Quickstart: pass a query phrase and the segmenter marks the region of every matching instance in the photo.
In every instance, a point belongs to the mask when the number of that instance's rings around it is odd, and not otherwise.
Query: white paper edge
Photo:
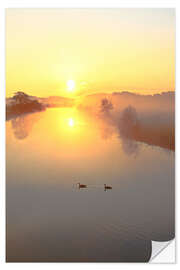
[[[173,239],[173,240],[161,242],[156,241],[152,241],[152,254],[149,262],[152,263],[175,263],[175,239]]]

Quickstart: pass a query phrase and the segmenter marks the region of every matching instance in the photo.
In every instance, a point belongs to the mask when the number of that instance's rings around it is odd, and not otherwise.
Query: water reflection
[[[126,153],[128,155],[132,155],[137,156],[139,154],[140,148],[140,144],[139,144],[135,141],[134,140],[123,137],[122,138],[122,148],[125,154]]]
[[[119,138],[122,145],[122,148],[125,154],[134,156],[135,157],[138,155],[141,148],[141,144],[137,140],[141,140],[151,144],[151,133],[153,133],[153,129],[147,133],[145,139],[139,137],[138,132],[142,126],[138,118],[136,111],[133,107],[129,106],[130,107],[125,108],[120,115],[117,114],[115,115],[104,113],[97,117],[94,117],[94,115],[84,115],[76,110],[71,108],[67,110],[62,109],[60,114],[57,109],[53,115],[51,121],[54,122],[59,118],[62,121],[57,125],[60,125],[65,131],[66,127],[77,129],[80,127],[85,126],[86,129],[92,128],[98,131],[100,135],[103,140],[111,140],[115,135]],[[12,128],[14,132],[15,137],[20,140],[24,139],[28,136],[32,129],[35,123],[42,117],[42,113],[33,113],[31,114],[27,114],[17,117],[13,118],[11,121]],[[164,140],[161,140],[162,145]],[[66,112],[69,111],[69,113]]]
[[[166,154],[160,147],[152,147],[140,143],[141,151],[132,144],[132,140],[127,141],[126,149],[122,139],[114,126],[101,119],[97,121],[92,116],[83,114],[72,108],[64,109],[50,109],[43,113],[28,115],[13,122],[7,122],[7,215],[7,261],[107,261],[136,262],[148,261],[151,255],[151,240],[160,241],[168,241],[174,237],[174,153],[170,151]],[[71,187],[77,182],[85,184],[90,188],[79,191]],[[103,188],[104,182],[113,187],[111,191],[105,193]],[[106,139],[102,139],[102,132],[108,135]],[[135,158],[131,153],[138,153]],[[19,135],[12,136],[12,132]]]
[[[30,114],[23,115],[12,119],[11,122],[12,127],[14,134],[15,137],[20,140],[24,139],[28,136],[32,129],[35,122],[37,122],[40,118],[40,113],[32,113]]]

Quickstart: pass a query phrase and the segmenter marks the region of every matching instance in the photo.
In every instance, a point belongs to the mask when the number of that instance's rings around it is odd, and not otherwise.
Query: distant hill
[[[93,94],[81,97],[79,103],[80,107],[93,108],[93,110],[99,106],[101,102],[102,99],[105,98],[109,99],[113,104],[114,108],[118,110],[120,109],[121,110],[125,108],[130,105],[134,107],[140,112],[144,111],[149,112],[147,111],[153,112],[151,111],[166,112],[171,110],[173,113],[175,109],[175,92],[171,91],[167,92],[162,92],[161,94],[147,95],[142,95],[129,92],[121,92],[105,93],[101,93]]]
[[[70,98],[67,98],[59,96],[48,96],[50,97],[42,98],[38,98],[38,101],[42,103],[43,104],[44,104],[48,107],[70,107],[74,105],[74,99]]]

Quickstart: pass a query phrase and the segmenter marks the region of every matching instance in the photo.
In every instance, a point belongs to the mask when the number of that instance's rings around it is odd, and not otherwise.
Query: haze
[[[128,91],[137,92],[141,94],[151,94],[174,90],[175,60],[175,13],[174,9],[62,9],[7,9],[6,14],[6,92],[7,96],[11,96],[16,90],[22,90],[32,95],[41,96],[59,95],[68,96],[73,96],[101,92]],[[67,92],[67,81],[72,80],[76,83],[76,89],[73,93]]]

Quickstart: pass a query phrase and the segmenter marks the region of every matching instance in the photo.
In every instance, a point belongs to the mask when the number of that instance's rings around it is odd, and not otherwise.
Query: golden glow
[[[71,118],[68,120],[68,125],[71,127],[73,127],[75,124],[74,120]]]
[[[75,89],[75,81],[73,80],[68,80],[67,83],[67,90],[70,91],[74,91]]]
[[[167,91],[174,90],[175,84],[175,11],[171,9],[140,9],[135,9],[48,9],[7,9],[6,14],[6,95],[11,96],[18,90],[24,91],[31,95],[46,97],[56,95],[81,94],[95,92],[130,91],[145,94],[152,94]]]
[[[11,143],[7,144],[9,157],[14,165],[13,160],[17,158],[16,150],[19,149],[27,157],[26,162],[22,165],[24,166],[36,161],[40,167],[55,168],[54,174],[57,174],[60,165],[72,176],[75,172],[75,167],[79,168],[80,164],[82,165],[82,171],[86,170],[86,168],[89,168],[89,164],[94,164],[92,168],[100,168],[104,166],[104,158],[109,158],[108,153],[112,154],[112,148],[113,142],[106,143],[108,142],[106,140],[102,140],[101,136],[102,126],[100,129],[97,121],[94,121],[94,118],[90,118],[77,110],[72,108],[56,108],[47,110],[43,113],[45,117],[38,116],[38,114],[27,114],[22,120],[24,124],[20,121],[19,125],[13,126],[12,125],[11,121],[7,121],[7,140]],[[18,134],[23,131],[28,136],[22,140],[16,139],[16,134]],[[60,177],[59,181],[64,181],[65,185],[68,181],[67,174],[64,180]],[[12,144],[17,146],[14,152],[10,151]],[[73,123],[76,125],[72,128],[68,123]],[[51,178],[46,178],[50,181],[54,181],[54,177]],[[69,178],[70,182],[73,178]],[[43,136],[45,131],[46,136]]]

